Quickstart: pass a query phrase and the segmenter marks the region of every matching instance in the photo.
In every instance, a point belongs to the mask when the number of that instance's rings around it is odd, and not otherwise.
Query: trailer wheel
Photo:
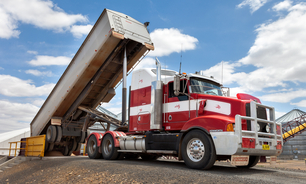
[[[108,135],[104,136],[102,143],[102,154],[104,159],[109,160],[113,160],[118,158],[119,154],[117,151],[119,149],[115,147],[113,138],[110,134],[106,134]]]
[[[77,148],[78,144],[76,140],[74,139],[72,139],[70,143],[68,149],[70,150],[68,151],[73,151]]]
[[[55,126],[51,125],[50,125],[47,130],[46,136],[47,142],[52,143],[54,143],[57,135],[57,130]]]
[[[196,169],[208,169],[212,167],[215,162],[216,158],[216,155],[214,146],[212,141],[208,135],[203,132],[199,130],[194,130],[190,132],[184,137],[182,144],[182,148],[181,150],[183,159],[186,165],[191,168]]]
[[[81,147],[82,144],[80,143],[78,143],[76,149],[73,151],[80,151]]]
[[[237,166],[235,167],[242,168],[248,168],[253,167],[259,162],[260,158],[260,156],[251,156],[249,157],[249,161],[248,165],[244,166]]]
[[[98,148],[96,137],[93,134],[88,140],[87,145],[87,149],[86,147],[88,154],[89,158],[92,159],[97,159],[101,157],[101,153],[99,153]]]
[[[69,154],[69,150],[68,146],[65,146],[64,149],[63,155],[66,156],[71,156]]]
[[[57,134],[55,142],[59,143],[61,141],[62,135],[62,130],[61,126],[56,126],[57,132]]]
[[[48,148],[47,152],[53,151],[54,145],[54,143],[48,143]]]

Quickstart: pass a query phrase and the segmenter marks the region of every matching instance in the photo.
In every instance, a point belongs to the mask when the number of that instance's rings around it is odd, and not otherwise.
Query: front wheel
[[[182,145],[181,151],[183,159],[186,165],[191,168],[196,169],[207,169],[211,168],[214,164],[216,159],[216,154],[214,146],[212,141],[208,135],[203,132],[199,130],[193,130],[186,135],[183,140]]]
[[[115,147],[113,137],[109,134],[108,134],[104,136],[102,143],[102,154],[104,159],[109,160],[113,160],[118,158],[119,154],[117,151],[119,149]]]

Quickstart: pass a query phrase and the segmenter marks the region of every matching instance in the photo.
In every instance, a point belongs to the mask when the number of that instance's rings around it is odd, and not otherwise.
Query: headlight
[[[261,131],[260,130],[260,126],[257,122],[257,132]]]
[[[267,124],[265,128],[267,133],[270,133],[270,126],[268,125]]]

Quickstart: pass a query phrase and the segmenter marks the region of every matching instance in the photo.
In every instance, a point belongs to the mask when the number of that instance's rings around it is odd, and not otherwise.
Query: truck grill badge
[[[217,109],[221,109],[221,106],[219,105],[216,106]]]
[[[180,105],[177,105],[174,107],[180,109]]]
[[[143,83],[143,79],[142,78],[139,82],[139,83]]]

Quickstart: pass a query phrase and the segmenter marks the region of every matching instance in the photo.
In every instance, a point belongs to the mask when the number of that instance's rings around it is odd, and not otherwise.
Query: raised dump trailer
[[[31,123],[31,136],[46,134],[46,139],[48,143],[47,151],[58,149],[62,150],[65,155],[69,155],[73,151],[77,150],[84,141],[87,127],[95,122],[100,121],[107,122],[119,126],[120,122],[96,111],[95,108],[102,102],[109,102],[115,94],[115,87],[119,84],[123,77],[123,61],[125,56],[127,64],[127,71],[130,71],[149,51],[154,49],[154,47],[147,29],[148,22],[144,24],[124,14],[110,10],[105,9],[70,63],[58,82],[37,114]]]

